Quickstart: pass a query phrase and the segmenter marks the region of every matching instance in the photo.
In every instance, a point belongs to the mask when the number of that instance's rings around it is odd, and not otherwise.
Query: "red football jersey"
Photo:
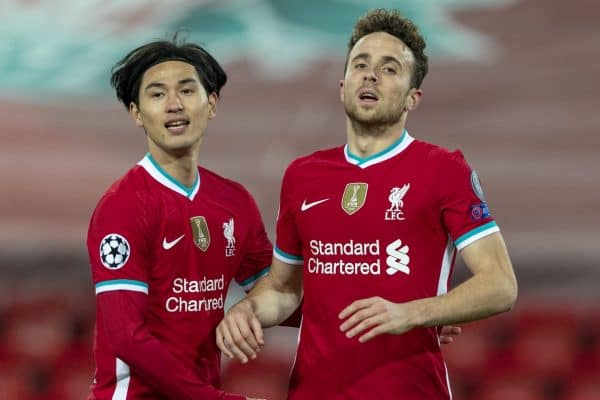
[[[87,242],[96,295],[117,291],[131,291],[147,294],[147,309],[143,320],[150,334],[185,366],[205,382],[219,387],[220,352],[216,346],[215,329],[223,317],[225,298],[230,281],[234,279],[248,290],[257,278],[266,273],[272,257],[272,248],[254,199],[242,186],[198,166],[197,180],[191,188],[183,186],[167,174],[148,154],[120,180],[113,184],[99,202],[91,219]],[[95,348],[96,372],[91,399],[161,399],[166,398],[144,381],[111,351],[105,330],[100,328],[110,317],[97,308]]]
[[[456,250],[499,230],[490,215],[476,174],[469,167],[460,152],[454,152],[414,139],[405,131],[400,139],[389,148],[368,158],[359,158],[350,153],[347,146],[321,151],[294,161],[287,169],[282,182],[275,257],[290,264],[302,265],[304,290],[303,317],[297,354],[290,384],[289,399],[377,399],[430,400],[451,398],[447,370],[440,351],[439,328],[415,329],[401,335],[383,335],[361,345],[357,338],[348,339],[340,329],[339,313],[355,300],[378,296],[398,303],[447,293]]]

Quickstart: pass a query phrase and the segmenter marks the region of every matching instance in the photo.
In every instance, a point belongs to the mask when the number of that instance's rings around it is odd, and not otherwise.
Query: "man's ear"
[[[344,80],[340,80],[339,82],[340,90],[340,99],[343,104],[344,102],[344,97],[345,99],[344,92]]]
[[[129,112],[133,119],[137,127],[143,127],[143,123],[141,119],[140,112],[137,105],[133,102],[131,102],[129,106]]]
[[[409,94],[408,94],[406,103],[405,108],[406,111],[412,111],[416,109],[420,103],[423,94],[421,89],[413,88],[409,90]]]
[[[209,119],[212,119],[216,117],[217,106],[218,100],[218,95],[214,92],[208,96],[209,110],[209,116],[208,114]]]

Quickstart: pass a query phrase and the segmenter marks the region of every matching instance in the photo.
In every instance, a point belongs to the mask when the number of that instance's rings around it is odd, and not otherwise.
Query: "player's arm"
[[[416,325],[425,327],[448,324],[468,322],[480,319],[510,310],[516,301],[518,290],[517,280],[501,233],[497,232],[472,243],[461,250],[461,255],[468,269],[472,272],[473,276],[446,294],[438,297],[417,301],[415,305],[414,318]]]
[[[245,298],[231,308],[216,329],[218,346],[224,354],[231,358],[236,357],[243,363],[247,362],[249,358],[255,358],[264,342],[262,328],[278,325],[289,317],[299,306],[303,296],[302,283],[302,268],[296,265],[287,264],[273,256],[271,269],[268,275],[259,280],[256,285]]]
[[[466,265],[474,275],[444,295],[416,300],[405,303],[393,303],[381,298],[376,297],[355,301],[343,310],[339,316],[342,321],[340,328],[350,338],[361,334],[359,340],[363,342],[384,333],[400,334],[417,327],[426,327],[457,324],[480,319],[509,310],[513,307],[517,296],[517,283],[511,262],[503,239],[500,233],[496,232],[474,242],[462,249],[461,254]]]
[[[104,329],[109,343],[116,356],[147,383],[170,399],[184,399],[195,400],[199,399],[240,400],[246,399],[245,397],[226,393],[213,387],[202,379],[194,372],[186,367],[171,353],[149,332],[144,323],[144,312],[147,302],[147,294],[130,291],[112,291],[98,294],[98,311],[102,316],[102,325],[97,329]]]

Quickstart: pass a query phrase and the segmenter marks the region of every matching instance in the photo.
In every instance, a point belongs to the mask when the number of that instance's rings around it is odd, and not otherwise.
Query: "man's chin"
[[[364,127],[376,127],[393,125],[400,121],[402,117],[402,112],[398,115],[382,115],[382,113],[376,111],[372,109],[352,109],[350,110],[346,109],[346,114],[351,121]]]
[[[388,123],[385,118],[383,118],[379,115],[374,114],[358,113],[354,113],[352,114],[348,114],[348,116],[352,122],[357,123],[361,125],[368,126],[377,126]]]

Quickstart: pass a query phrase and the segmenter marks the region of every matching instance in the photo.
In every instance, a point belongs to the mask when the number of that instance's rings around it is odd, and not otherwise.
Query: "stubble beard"
[[[344,106],[346,114],[350,121],[354,131],[359,136],[365,136],[378,137],[384,134],[388,128],[398,123],[402,118],[405,112],[403,107],[399,107],[391,110],[376,110],[374,114],[367,117],[360,115],[357,105],[350,103],[345,103]]]

